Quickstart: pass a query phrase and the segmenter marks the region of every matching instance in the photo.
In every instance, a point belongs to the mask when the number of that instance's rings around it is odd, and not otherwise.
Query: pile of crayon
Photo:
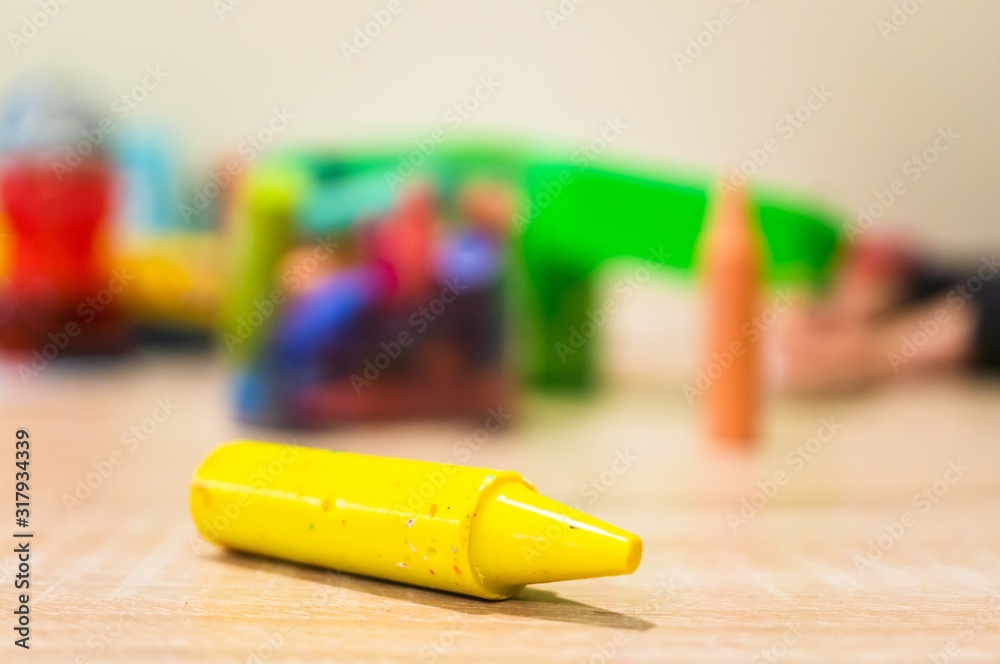
[[[232,277],[222,319],[221,346],[237,361],[235,404],[240,420],[305,427],[344,420],[399,417],[478,416],[509,403],[511,390],[505,353],[503,281],[507,224],[512,210],[511,195],[504,183],[474,178],[453,178],[435,171],[403,179],[384,168],[332,156],[292,154],[276,157],[254,168],[241,185],[228,224],[233,237]]]

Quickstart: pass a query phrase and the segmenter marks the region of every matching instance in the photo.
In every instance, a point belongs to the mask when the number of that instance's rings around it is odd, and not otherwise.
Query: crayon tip
[[[520,481],[502,482],[494,496],[480,505],[470,536],[470,555],[485,583],[501,592],[510,593],[527,584],[627,574],[637,569],[642,553],[642,544],[639,537],[542,495]]]
[[[717,231],[728,232],[737,232],[742,235],[748,234],[751,226],[750,217],[750,198],[747,184],[740,184],[725,190],[717,201],[715,211],[709,223],[715,226]]]

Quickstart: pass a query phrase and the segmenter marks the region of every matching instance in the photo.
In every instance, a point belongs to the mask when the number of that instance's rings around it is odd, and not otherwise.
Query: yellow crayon
[[[207,540],[232,548],[373,577],[489,599],[507,599],[527,584],[632,573],[640,563],[642,544],[638,537],[541,495],[517,473],[512,472],[241,440],[216,447],[201,463],[192,480],[191,508],[196,527]]]

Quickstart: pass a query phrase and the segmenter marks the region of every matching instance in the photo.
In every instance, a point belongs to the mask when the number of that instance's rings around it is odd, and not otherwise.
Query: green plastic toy
[[[593,338],[588,338],[573,354],[557,353],[557,344],[565,341],[567,330],[580,329],[593,305],[594,276],[602,264],[613,258],[633,258],[665,265],[692,276],[697,270],[697,246],[714,184],[708,178],[700,182],[668,172],[644,171],[633,167],[575,166],[564,163],[539,163],[526,169],[527,202],[519,242],[520,265],[515,266],[522,290],[517,294],[522,368],[530,384],[563,388],[585,388],[593,383]],[[766,248],[765,269],[769,283],[820,286],[826,279],[842,238],[840,217],[816,202],[765,189],[751,190],[753,212],[759,220]]]

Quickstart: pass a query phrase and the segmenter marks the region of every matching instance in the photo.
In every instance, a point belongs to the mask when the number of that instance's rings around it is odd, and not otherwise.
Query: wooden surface
[[[517,419],[477,449],[458,444],[476,423],[385,425],[306,434],[241,429],[227,418],[225,372],[206,358],[148,358],[115,364],[49,369],[24,386],[7,366],[0,387],[0,421],[6,439],[0,495],[5,496],[3,539],[12,543],[14,429],[28,428],[32,442],[32,650],[27,654],[12,646],[13,544],[0,559],[1,661],[65,662],[246,661],[558,662],[1000,661],[1000,388],[958,381],[902,385],[846,399],[770,402],[765,445],[752,455],[713,453],[700,442],[699,422],[677,386],[609,391],[592,400],[527,398]],[[646,543],[643,563],[633,576],[535,586],[505,603],[484,602],[236,554],[201,543],[187,513],[188,479],[197,462],[215,443],[242,436],[520,470],[545,493],[640,534]],[[117,450],[119,463],[79,505],[67,505],[67,497]],[[129,430],[151,416],[159,399],[175,405],[174,412],[136,442]],[[744,498],[761,506],[743,524],[734,522]],[[835,431],[801,453],[795,450],[826,427]],[[907,511],[914,515],[908,526],[893,527]],[[926,489],[934,499],[915,500]]]

